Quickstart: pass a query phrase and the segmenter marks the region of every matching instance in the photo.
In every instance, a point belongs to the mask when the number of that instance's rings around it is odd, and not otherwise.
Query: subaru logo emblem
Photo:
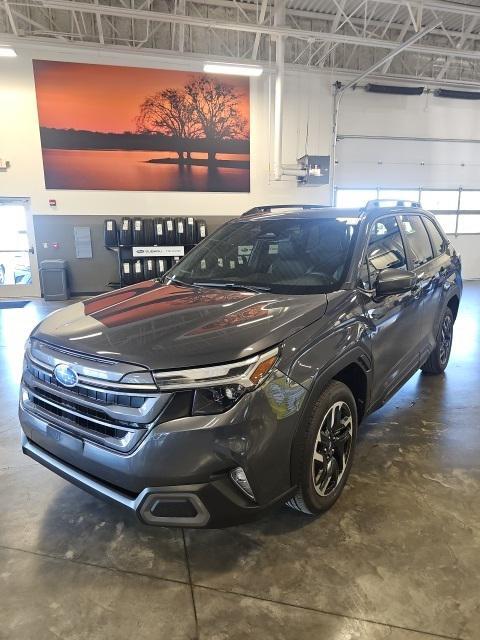
[[[54,371],[54,375],[57,381],[62,385],[66,387],[74,387],[78,382],[78,376],[76,372],[69,366],[65,364],[60,364],[55,367]]]

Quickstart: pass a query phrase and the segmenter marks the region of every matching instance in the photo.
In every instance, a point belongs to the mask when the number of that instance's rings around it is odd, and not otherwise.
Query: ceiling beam
[[[13,33],[16,36],[18,36],[18,33],[15,21],[12,12],[8,3],[8,0],[3,0],[3,5],[6,12],[9,23]]]
[[[459,40],[456,46],[459,48],[463,47],[470,36],[473,30],[477,25],[479,18],[475,15],[471,20],[468,26],[464,31]],[[437,76],[437,79],[440,80],[444,77],[451,63],[452,58],[448,58]]]
[[[10,9],[13,16],[17,18],[34,27],[43,34],[49,31],[48,27],[42,24],[20,12],[15,9],[9,4]],[[58,39],[62,40],[66,40],[63,34],[59,34],[51,31],[51,35]]]
[[[265,20],[267,7],[268,3],[268,0],[262,0],[260,11],[258,18],[258,24],[263,24]],[[257,59],[260,42],[261,36],[260,32],[255,34],[255,39],[252,52],[252,59],[255,60]]]
[[[244,13],[249,12],[258,12],[256,4],[244,2],[237,0],[235,3],[231,0],[186,0],[193,7],[198,4],[232,9],[241,7]],[[330,13],[290,9],[287,9],[287,15],[310,19],[331,22],[335,20],[339,10]],[[369,20],[369,24],[374,27],[380,27],[385,29],[380,38],[383,38],[388,29],[403,31],[405,27],[404,23],[393,22],[392,17],[388,21],[373,19]],[[432,32],[433,34],[457,37],[461,37],[462,31],[451,30],[443,28]],[[392,4],[394,8],[395,15],[401,7],[406,6],[405,2],[399,1],[392,2],[389,0],[377,0],[376,5],[387,4]],[[12,3],[19,7],[39,7],[34,2],[15,0],[8,0]],[[364,23],[364,19],[359,17],[353,17],[350,13],[350,22],[356,26],[362,27]],[[266,13],[265,20],[272,11],[271,0],[265,0]],[[150,8],[153,0],[145,0],[139,8],[141,10]],[[480,34],[471,33],[471,39],[480,40]],[[410,30],[410,20],[408,22],[406,31]],[[342,23],[337,30],[341,28],[344,23]]]
[[[95,14],[97,29],[99,40],[102,45],[105,44],[103,29],[103,27],[101,19],[101,14],[100,12],[96,12]],[[99,6],[99,0],[94,0],[96,5]]]
[[[100,48],[98,43],[85,41],[69,42],[65,40],[55,40],[50,37],[40,36],[27,36],[17,37],[13,35],[6,34],[1,37],[3,43],[25,51],[31,51],[32,55],[38,55],[38,49],[52,50],[58,55],[66,55],[71,56],[73,52],[84,56],[84,60],[89,61],[85,56],[94,56],[95,62],[102,58],[109,60],[108,64],[116,64],[111,61],[117,59],[117,64],[129,64],[135,67],[136,60],[141,61],[149,60],[149,66],[161,68],[170,68],[190,70],[202,70],[206,55],[202,53],[185,53],[181,55],[177,52],[165,49],[155,48],[142,49],[128,48],[122,45],[114,45],[106,44]],[[370,79],[395,84],[400,82],[416,85],[421,82],[430,87],[449,87],[463,89],[478,90],[478,80],[468,80],[462,79],[454,80],[450,78],[438,82],[434,77],[421,75],[412,76],[396,73],[385,76],[374,72]],[[324,76],[329,80],[345,78],[349,80],[358,73],[358,69],[321,69],[315,66],[307,67],[285,63],[285,73],[296,76],[300,73]],[[232,63],[245,64],[244,60],[219,55],[211,54],[208,59],[223,63]],[[262,66],[268,74],[274,69],[270,63],[264,62]]]
[[[125,9],[121,7],[116,7],[78,2],[74,0],[41,0],[44,7],[60,9],[67,11],[78,10],[86,13],[137,19],[159,22],[183,24],[209,29],[213,31],[220,30],[248,33],[259,33],[268,35],[273,38],[277,37],[294,38],[314,41],[341,42],[348,44],[386,49],[396,49],[399,43],[388,40],[336,33],[334,34],[321,31],[298,29],[283,26],[237,22],[200,17],[176,15],[171,13],[163,12]],[[458,57],[475,60],[480,60],[480,51],[472,50],[460,50],[450,47],[443,47],[428,45],[412,45],[410,51],[425,55]]]

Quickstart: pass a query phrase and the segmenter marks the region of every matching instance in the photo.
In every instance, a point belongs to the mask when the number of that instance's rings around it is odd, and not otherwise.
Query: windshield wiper
[[[256,293],[267,292],[272,290],[268,287],[249,285],[238,283],[227,283],[205,282],[194,282],[192,286],[199,286],[217,288],[232,289],[245,290],[250,291]]]
[[[173,278],[170,276],[164,276],[159,280],[162,282],[166,284],[177,284],[183,286],[189,287],[196,286],[196,284],[194,283],[188,283],[184,281],[180,280],[175,277]]]

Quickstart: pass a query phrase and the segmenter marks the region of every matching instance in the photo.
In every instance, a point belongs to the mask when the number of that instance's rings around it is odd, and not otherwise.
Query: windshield
[[[226,224],[189,253],[181,262],[168,272],[167,278],[180,281],[186,284],[198,284],[212,286],[249,287],[281,293],[296,294],[321,293],[338,289],[345,273],[351,251],[353,234],[356,220],[341,218],[282,218],[273,219],[241,220]]]

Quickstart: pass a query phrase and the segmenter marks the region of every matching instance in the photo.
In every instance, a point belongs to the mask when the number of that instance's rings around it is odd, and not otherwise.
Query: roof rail
[[[293,208],[305,210],[312,210],[326,207],[328,205],[310,204],[284,204],[280,205],[265,205],[254,207],[242,214],[242,217],[259,213],[265,213],[270,212],[277,209],[291,209]]]
[[[421,208],[420,203],[415,201],[410,200],[398,199],[375,199],[373,200],[369,200],[366,204],[361,210],[364,211],[368,211],[373,209],[386,208]]]

